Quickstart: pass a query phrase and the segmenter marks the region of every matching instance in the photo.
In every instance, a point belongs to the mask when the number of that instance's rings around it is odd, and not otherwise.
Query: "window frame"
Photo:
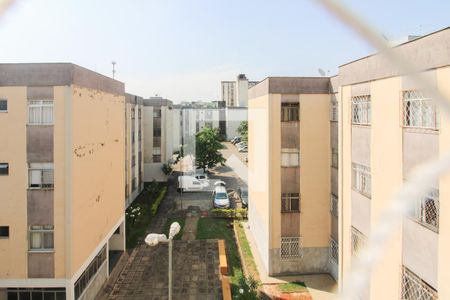
[[[281,161],[280,163],[282,168],[295,168],[300,167],[300,150],[295,148],[282,148],[281,151],[281,158],[280,156]],[[286,156],[284,155],[288,155],[288,165],[284,164],[284,161],[283,156]],[[297,164],[292,164],[293,159],[292,156],[295,155],[297,156],[296,163]]]
[[[28,116],[27,121],[27,125],[34,126],[45,126],[54,125],[54,100],[52,99],[28,99],[27,106],[27,112]],[[37,122],[31,122],[31,108],[38,108],[40,109],[39,116],[39,121]],[[44,122],[44,108],[47,108],[45,107],[50,108],[51,106],[51,121],[49,122]]]
[[[2,162],[1,164],[0,162],[0,166],[7,166],[5,167],[0,168],[2,170],[6,170],[6,173],[0,172],[0,176],[9,176],[9,163]]]
[[[361,95],[359,96],[355,96],[351,97],[351,124],[361,126],[371,126],[371,95]]]
[[[440,131],[440,114],[438,108],[430,97],[426,97],[420,90],[404,90],[401,97],[402,105],[402,127],[405,128],[420,129],[430,131]],[[432,114],[433,125],[430,126],[426,124],[426,115],[427,111]],[[417,112],[413,112],[414,107],[420,110]],[[417,114],[418,119],[412,119]],[[426,108],[428,105],[428,109]]]
[[[28,251],[31,252],[53,252],[54,250],[54,225],[31,225],[28,229],[28,238],[29,236]],[[40,242],[41,246],[36,248],[32,248],[33,239],[33,235],[34,235],[36,234],[40,235]],[[45,243],[46,243],[45,235],[47,235],[47,234],[51,235],[52,247],[46,247]]]
[[[53,163],[29,163],[28,166],[28,189],[32,190],[39,189],[53,189],[54,187],[54,167]],[[33,172],[40,172],[40,183],[38,184],[32,183],[33,177]],[[46,179],[51,178],[51,182],[47,183],[45,182],[44,178]],[[44,171],[45,172],[49,172],[50,177],[45,177]]]
[[[281,105],[280,118],[281,122],[296,122],[300,121],[300,103],[298,102],[282,102]]]
[[[284,213],[300,213],[301,211],[300,193],[282,193],[281,196],[281,212]],[[297,203],[297,208],[299,209],[294,209],[291,207],[293,207],[292,203],[296,201]]]
[[[2,225],[1,227],[0,225],[0,232],[2,232],[2,231],[6,232],[6,235],[0,235],[0,239],[8,239],[10,236],[10,226],[6,225]]]
[[[371,199],[371,171],[370,167],[360,164],[356,163],[352,163],[352,189],[357,192],[365,196],[370,199]]]
[[[439,189],[432,188],[427,191],[427,193],[420,198],[415,201],[414,206],[414,210],[409,217],[421,225],[439,234],[439,211],[440,207],[439,194]],[[429,216],[433,211],[427,213],[427,208],[433,210],[435,215],[434,218]],[[433,206],[427,204],[432,202]]]
[[[367,238],[363,233],[353,226],[351,226],[351,252],[352,256],[357,257],[361,254],[360,253],[361,249],[365,247],[367,243]]]
[[[1,109],[1,104],[0,107],[0,113],[8,113],[8,100],[4,98],[0,98],[0,103],[3,102],[7,103],[6,104],[6,109]]]

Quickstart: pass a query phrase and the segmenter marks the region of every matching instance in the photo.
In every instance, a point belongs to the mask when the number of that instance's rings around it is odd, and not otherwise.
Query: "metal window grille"
[[[333,194],[331,194],[330,201],[330,211],[333,216],[338,217],[338,197]]]
[[[30,168],[29,171],[29,188],[38,189],[42,189],[53,188],[54,186],[54,178],[53,169],[44,169]]]
[[[359,254],[361,250],[365,246],[367,239],[363,233],[362,233],[354,227],[352,225],[351,230],[351,252],[354,256],[358,257]]]
[[[420,199],[416,201],[414,208],[413,214],[413,218],[420,223],[434,231],[438,232],[439,228],[439,189],[431,189],[425,196]]]
[[[436,290],[435,290],[419,277],[407,268],[403,266],[402,271],[402,293],[401,300],[438,300],[438,294]]]
[[[336,241],[332,238],[330,238],[329,255],[330,260],[337,265],[339,261],[339,249],[338,242]]]
[[[282,200],[282,212],[299,212],[300,210],[300,200],[299,193],[283,193],[281,198]]]
[[[301,237],[282,237],[281,240],[281,257],[282,259],[295,258],[302,257],[303,255],[303,250],[301,246]]]
[[[370,198],[371,196],[371,179],[370,168],[366,166],[354,163],[352,163],[352,185],[353,189],[366,196]]]
[[[417,128],[437,130],[439,129],[439,113],[436,107],[431,98],[426,98],[421,91],[413,90],[408,91],[403,91],[403,126],[409,128]]]
[[[357,125],[370,125],[371,121],[371,99],[370,95],[365,95],[361,96],[351,97],[352,103],[352,124]]]
[[[53,124],[53,100],[28,100],[28,124],[33,125],[49,125]]]
[[[338,102],[334,100],[331,102],[330,113],[330,121],[334,121],[337,122],[338,120],[339,115],[338,114]]]
[[[281,121],[284,122],[295,121],[299,121],[299,103],[282,103],[281,106]]]

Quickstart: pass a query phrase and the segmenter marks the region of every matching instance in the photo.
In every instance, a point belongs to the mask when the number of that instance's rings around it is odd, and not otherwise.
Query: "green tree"
[[[220,135],[217,129],[214,129],[205,127],[201,131],[196,134],[196,152],[195,156],[196,160],[196,165],[204,170],[207,168],[211,168],[219,164],[224,165],[225,161],[226,161],[222,154],[219,150],[223,148],[222,144],[220,142]]]
[[[236,131],[241,136],[241,140],[247,142],[248,140],[248,121],[242,121],[238,127]]]

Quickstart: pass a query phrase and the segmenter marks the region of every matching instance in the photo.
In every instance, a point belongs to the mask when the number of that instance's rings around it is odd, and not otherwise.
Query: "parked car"
[[[234,145],[238,148],[244,145],[246,145],[246,143],[242,141],[243,142],[239,142]]]
[[[234,137],[231,141],[232,144],[235,144],[241,142],[241,138],[237,136],[238,137]]]
[[[219,185],[215,187],[213,194],[213,207],[216,208],[229,208],[230,206],[230,201],[225,186],[221,185]]]
[[[247,187],[239,187],[237,193],[239,198],[242,204],[243,209],[248,207],[248,191]]]
[[[224,181],[220,180],[217,181],[213,184],[216,186],[224,186],[225,188],[226,184]]]
[[[240,152],[247,152],[248,150],[247,146],[246,145],[241,147],[237,150]]]
[[[209,186],[209,182],[203,182],[199,180],[193,176],[179,176],[178,179],[178,189],[183,192],[194,191],[202,191],[204,188]]]
[[[248,156],[245,156],[244,160],[246,161],[244,162],[248,162]]]
[[[195,178],[200,181],[203,185],[205,187],[209,187],[209,179],[207,175],[205,174],[197,174],[193,176]]]

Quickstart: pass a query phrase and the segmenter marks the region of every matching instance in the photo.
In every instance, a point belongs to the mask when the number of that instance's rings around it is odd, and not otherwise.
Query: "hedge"
[[[160,193],[153,203],[151,207],[151,212],[152,216],[155,216],[161,203],[165,196],[167,192],[167,188],[166,186],[162,188]]]
[[[240,219],[246,219],[247,217],[247,209],[242,208],[232,209],[224,209],[217,208],[210,210],[210,216],[213,217],[221,218]]]

